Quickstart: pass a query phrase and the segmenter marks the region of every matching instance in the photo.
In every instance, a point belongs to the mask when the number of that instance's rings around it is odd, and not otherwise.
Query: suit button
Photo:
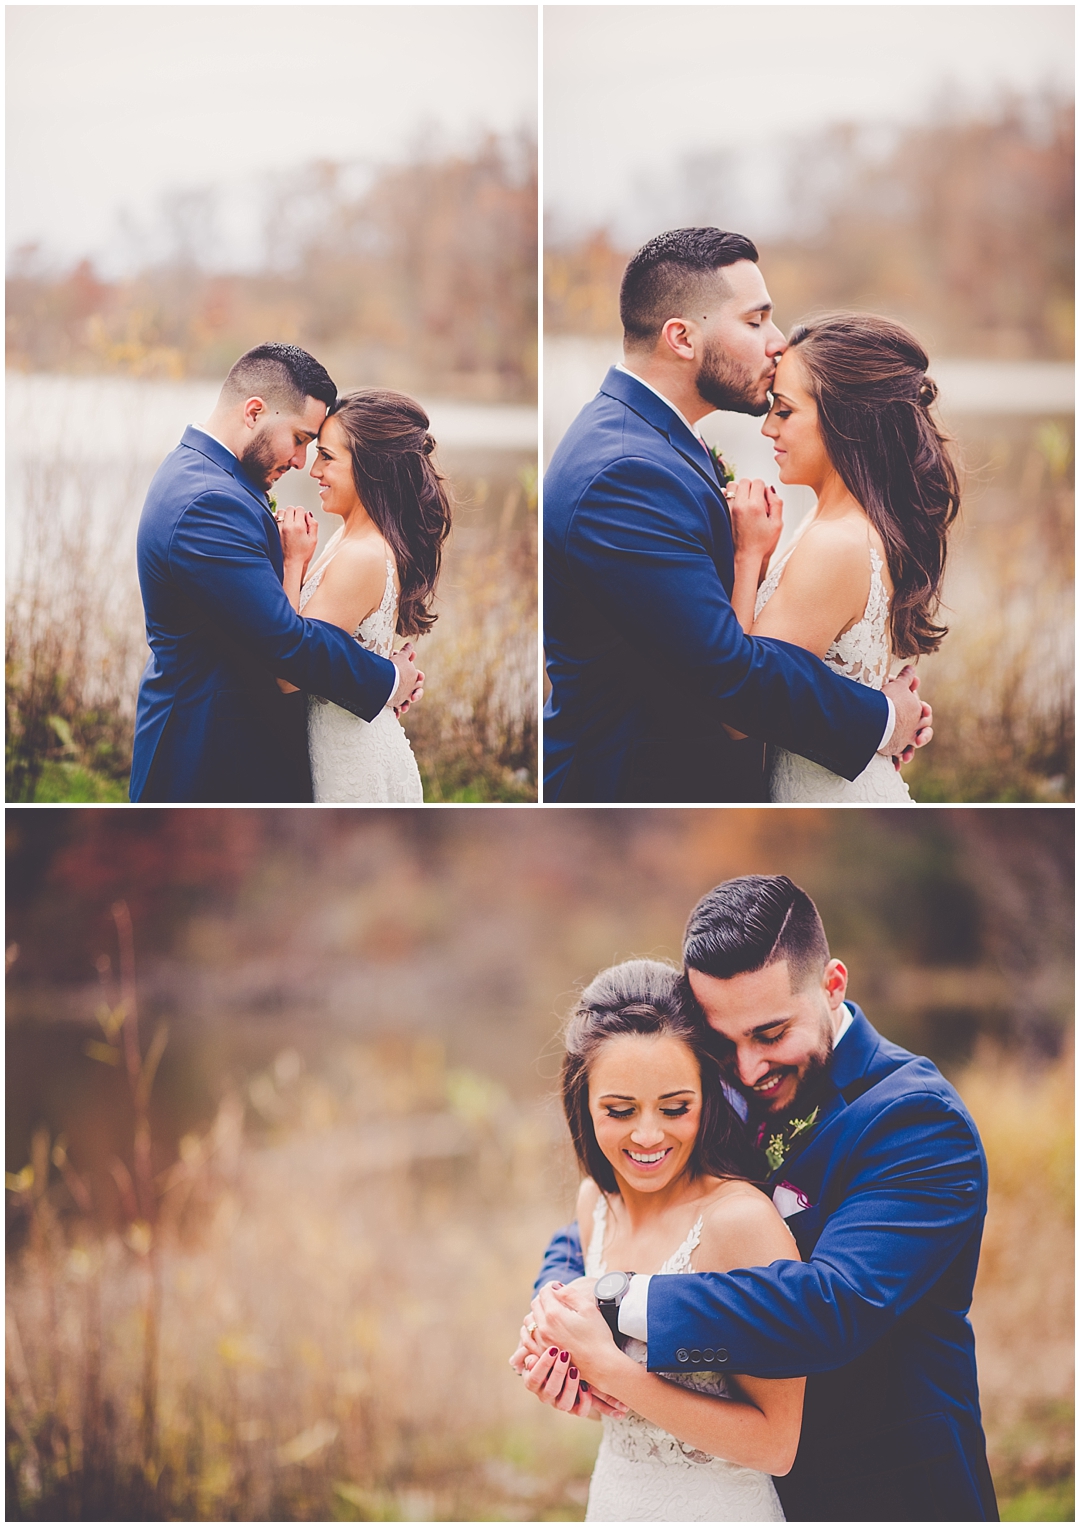
[[[717,1349],[715,1356],[716,1362],[725,1363],[729,1360],[729,1352],[725,1349]]]
[[[690,1353],[690,1361],[693,1363],[700,1363],[702,1359],[701,1351],[697,1349],[692,1349]]]
[[[689,1361],[690,1355],[686,1348],[681,1348],[677,1350],[676,1355],[677,1360],[681,1363],[685,1363]]]
[[[713,1349],[705,1348],[702,1355],[705,1362],[712,1362],[715,1358],[715,1353]]]

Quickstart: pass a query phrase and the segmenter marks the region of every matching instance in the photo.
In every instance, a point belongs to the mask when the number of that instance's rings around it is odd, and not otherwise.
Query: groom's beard
[[[821,1099],[833,1051],[833,1036],[830,1028],[823,1036],[823,1047],[806,1061],[793,1099],[777,1111],[762,1103],[758,1095],[734,1079],[733,1084],[747,1101],[749,1109],[748,1122],[758,1123],[771,1118],[797,1119],[811,1112]]]
[[[702,398],[720,410],[757,416],[768,413],[769,399],[760,395],[766,378],[760,373],[755,373],[729,356],[720,344],[713,343],[706,346],[696,382],[697,389]]]
[[[277,469],[279,465],[273,443],[268,437],[257,435],[240,454],[239,461],[247,477],[262,490],[267,491],[275,480]]]

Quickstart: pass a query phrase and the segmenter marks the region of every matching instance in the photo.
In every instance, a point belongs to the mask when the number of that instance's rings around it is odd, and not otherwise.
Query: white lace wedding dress
[[[407,736],[389,704],[370,723],[320,696],[308,695],[308,744],[315,803],[423,803],[423,793],[419,772]],[[352,634],[361,645],[385,658],[391,655],[396,632],[397,606],[394,562],[388,551],[386,559],[386,581],[380,606]],[[327,554],[302,588],[299,603],[300,614],[318,586],[342,533],[339,529],[327,547]]]
[[[631,1412],[621,1419],[604,1418],[602,1439],[590,1485],[586,1521],[617,1522],[779,1522],[785,1520],[771,1476],[731,1463],[683,1443],[662,1428]],[[608,1202],[602,1193],[594,1211],[593,1230],[585,1263],[585,1276],[598,1277],[606,1270],[603,1254]],[[691,1256],[700,1239],[703,1221],[700,1215],[682,1244],[661,1267],[660,1274],[693,1272]],[[723,1374],[697,1373],[665,1376],[674,1382],[724,1401],[729,1397]],[[647,1359],[647,1345],[628,1338],[625,1352],[643,1365]]]
[[[908,787],[887,756],[876,754],[855,781],[849,781],[814,762],[782,748],[769,745],[767,766],[769,799],[775,802],[829,802],[912,803]],[[882,578],[883,558],[870,546],[871,580],[863,617],[833,641],[824,657],[825,663],[853,680],[880,691],[889,675],[891,660],[888,638],[889,597]],[[797,539],[760,584],[755,605],[755,620],[775,592],[787,562],[797,543]]]

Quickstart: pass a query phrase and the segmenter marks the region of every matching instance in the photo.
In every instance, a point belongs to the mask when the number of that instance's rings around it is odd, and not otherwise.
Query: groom
[[[878,750],[899,757],[930,739],[930,711],[917,699],[909,673],[876,692],[840,676],[804,649],[778,640],[747,638],[729,605],[734,572],[731,522],[715,463],[696,426],[713,409],[763,416],[784,337],[771,320],[772,305],[749,239],[713,228],[687,228],[658,235],[637,252],[625,271],[620,296],[625,362],[609,370],[598,395],[579,415],[554,454],[544,486],[545,647],[551,692],[544,714],[545,802],[723,802],[764,800],[763,742],[773,742],[854,780]],[[750,501],[764,503],[764,484],[754,482]],[[748,736],[733,741],[723,722]]]
[[[132,802],[290,802],[312,800],[306,748],[306,695],[280,693],[278,676],[371,721],[391,699],[400,707],[419,697],[421,680],[409,645],[391,661],[367,651],[336,625],[297,616],[284,594],[281,540],[267,491],[290,468],[300,469],[336,395],[335,383],[312,355],[293,345],[267,342],[243,354],[230,371],[208,423],[188,428],[149,486],[138,533],[138,566],[151,656],[139,686],[130,792]]]
[[[808,896],[784,876],[750,876],[725,882],[703,898],[691,915],[683,945],[688,997],[712,1031],[720,1066],[747,1109],[762,1181],[797,1242],[803,1260],[716,1274],[632,1277],[618,1312],[619,1330],[648,1343],[648,1366],[656,1372],[724,1371],[773,1378],[807,1375],[802,1436],[794,1467],[775,1483],[788,1521],[997,1521],[980,1415],[973,1334],[967,1318],[978,1261],[987,1190],[986,1163],[975,1125],[957,1094],[931,1063],[883,1039],[845,995],[847,972],[829,953],[819,916]],[[550,1243],[537,1286],[584,1271],[576,1228],[566,1227]],[[563,1294],[589,1319],[602,1320],[592,1300],[592,1280],[579,1279]],[[554,1294],[542,1289],[533,1307],[542,1332],[544,1305]]]

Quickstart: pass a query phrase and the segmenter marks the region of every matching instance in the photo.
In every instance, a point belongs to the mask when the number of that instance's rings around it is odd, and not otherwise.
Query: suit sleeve
[[[345,631],[326,622],[301,618],[293,609],[248,515],[227,495],[208,491],[193,501],[179,519],[169,547],[169,569],[179,588],[230,637],[250,652],[266,668],[305,691],[323,696],[369,722],[382,710],[397,684],[397,673],[392,662],[364,649]]]
[[[544,1285],[554,1281],[569,1282],[584,1274],[584,1263],[577,1224],[573,1222],[558,1230],[552,1238],[545,1253],[539,1274],[534,1285],[534,1295]]]
[[[727,1348],[730,1370],[773,1379],[833,1370],[857,1358],[942,1277],[955,1257],[980,1231],[986,1204],[985,1160],[969,1120],[942,1100],[927,1094],[899,1100],[874,1116],[852,1152],[850,1175],[842,1201],[828,1219],[808,1262],[780,1261],[765,1267],[651,1279],[648,1298],[648,1360],[650,1369],[687,1369],[676,1357],[677,1349],[707,1345]]]
[[[652,459],[620,458],[595,477],[578,502],[568,532],[567,549],[571,563],[583,571],[589,597],[632,647],[683,676],[690,702],[715,706],[719,718],[754,737],[789,749],[850,780],[862,772],[879,747],[888,716],[888,701],[878,692],[840,676],[806,650],[778,640],[747,637],[738,623],[713,559],[713,530],[706,510],[678,474]]]

